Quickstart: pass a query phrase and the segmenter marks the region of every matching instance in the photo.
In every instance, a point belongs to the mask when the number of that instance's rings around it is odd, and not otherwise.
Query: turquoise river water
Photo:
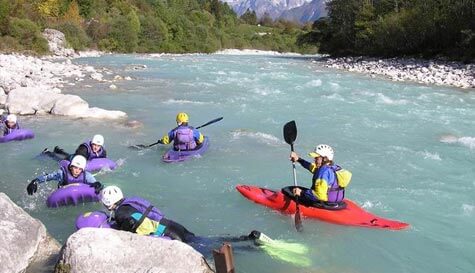
[[[125,111],[131,120],[143,122],[143,127],[132,129],[118,122],[50,117],[20,117],[23,127],[33,129],[37,136],[34,140],[1,144],[2,165],[0,175],[0,189],[31,214],[41,220],[53,236],[63,243],[74,230],[74,218],[82,212],[103,209],[99,203],[52,209],[46,208],[45,199],[56,186],[55,182],[40,185],[40,191],[32,198],[26,194],[27,181],[39,174],[57,169],[55,161],[35,158],[44,148],[58,145],[71,152],[84,140],[97,133],[104,134],[109,157],[122,163],[116,171],[99,174],[97,179],[107,185],[115,184],[121,187],[126,195],[136,195],[149,199],[170,218],[182,224],[198,235],[206,236],[230,234],[239,235],[258,229],[273,238],[305,244],[310,250],[306,257],[311,260],[311,266],[304,267],[274,259],[262,251],[235,251],[236,272],[276,273],[317,272],[399,273],[404,272],[463,273],[474,272],[475,262],[475,92],[457,89],[396,82],[326,68],[303,57],[223,55],[146,56],[142,55],[108,55],[103,57],[78,59],[74,62],[110,69],[113,73],[105,78],[116,75],[131,76],[134,80],[116,82],[117,90],[108,89],[109,83],[100,83],[89,80],[64,88],[64,93],[78,94],[92,106]],[[291,216],[281,214],[248,201],[235,190],[236,184],[252,184],[276,189],[293,184],[291,164],[288,159],[290,148],[283,140],[282,127],[289,120],[295,120],[298,128],[295,150],[308,159],[307,154],[318,143],[329,143],[336,150],[335,161],[353,172],[353,178],[346,195],[372,213],[410,223],[411,228],[400,231],[392,231],[340,226],[310,219],[303,219],[304,231],[297,234]],[[159,146],[139,151],[127,147],[133,144],[151,144],[175,125],[175,114],[185,110],[190,116],[192,125],[198,126],[222,115],[223,120],[200,130],[211,139],[210,149],[203,156],[184,163],[166,164],[161,162],[161,156],[169,147]],[[299,185],[310,186],[311,174],[297,165],[297,177]],[[132,69],[136,64],[146,65],[146,69]]]

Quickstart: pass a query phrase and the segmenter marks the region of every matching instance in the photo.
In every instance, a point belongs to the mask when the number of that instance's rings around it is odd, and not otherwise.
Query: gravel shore
[[[373,76],[380,75],[388,77],[394,81],[411,81],[420,83],[451,86],[466,89],[475,88],[475,64],[464,64],[456,62],[452,62],[431,60],[409,59],[398,58],[386,59],[381,59],[358,57],[343,57],[341,58],[325,58],[321,59],[327,67],[356,72],[369,74]]]

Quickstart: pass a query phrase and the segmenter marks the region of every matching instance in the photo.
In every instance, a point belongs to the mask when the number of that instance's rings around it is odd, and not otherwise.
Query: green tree
[[[30,20],[26,19],[12,18],[10,28],[9,35],[17,39],[22,47],[26,50],[32,50],[37,53],[43,54],[49,51],[47,42],[41,35],[39,26]]]
[[[243,15],[241,15],[240,19],[244,22],[251,25],[256,25],[257,23],[257,17],[255,11],[251,11],[249,8]]]

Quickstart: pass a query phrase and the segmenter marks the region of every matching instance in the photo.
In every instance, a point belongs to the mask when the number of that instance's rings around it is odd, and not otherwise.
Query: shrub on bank
[[[22,50],[31,50],[39,54],[44,54],[49,51],[48,44],[47,40],[41,35],[40,28],[37,24],[28,19],[12,18],[10,21],[9,33],[11,37],[16,38],[18,42],[22,47]]]
[[[57,26],[56,29],[57,29],[65,34],[65,37],[69,45],[70,46],[76,50],[82,50],[89,47],[90,45],[90,39],[82,27],[74,23],[70,22],[66,22]]]

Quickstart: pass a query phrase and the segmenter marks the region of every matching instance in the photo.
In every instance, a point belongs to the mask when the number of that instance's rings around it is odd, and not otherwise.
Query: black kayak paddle
[[[148,148],[154,146],[161,143],[160,139],[159,141],[156,142],[148,145],[141,144],[130,146],[128,147],[131,148],[139,149]],[[219,118],[214,119],[202,125],[195,128],[195,129],[199,129],[201,128],[209,125],[219,121],[223,119],[223,117],[219,117]]]
[[[297,135],[297,129],[295,121],[291,121],[287,123],[286,123],[283,128],[283,132],[284,138],[286,143],[290,145],[292,153],[294,150],[294,143],[296,139]],[[301,232],[303,229],[302,221],[301,219],[299,205],[298,198],[299,197],[295,198],[296,207],[295,218],[295,226],[297,230],[297,231]],[[294,186],[298,187],[297,183],[296,174],[295,162],[292,162],[293,170],[293,174]]]

